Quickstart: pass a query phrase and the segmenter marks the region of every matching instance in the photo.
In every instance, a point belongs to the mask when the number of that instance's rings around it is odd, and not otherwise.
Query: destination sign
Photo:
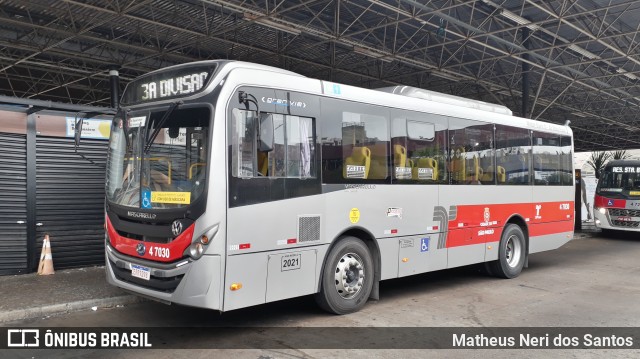
[[[144,101],[180,95],[186,95],[194,93],[201,89],[206,81],[208,74],[207,72],[202,72],[187,75],[140,84],[140,90],[142,94],[141,100]]]
[[[210,77],[215,69],[215,65],[203,66],[201,65],[165,71],[156,72],[146,76],[141,77],[128,84],[122,98],[122,103],[126,105],[188,96],[202,91],[206,86]]]
[[[618,167],[612,167],[612,172],[615,173],[640,173],[640,167],[635,167],[628,166],[630,167],[624,166],[625,167],[620,166]]]

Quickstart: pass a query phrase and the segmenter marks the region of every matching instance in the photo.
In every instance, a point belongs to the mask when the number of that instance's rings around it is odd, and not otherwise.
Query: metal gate
[[[26,163],[26,135],[0,133],[0,147],[1,151],[0,160],[0,274],[15,274],[29,271],[28,258],[27,229],[27,197],[26,192],[27,186]]]
[[[108,141],[83,139],[76,154],[74,150],[74,139],[38,136],[36,143],[36,171],[37,175],[36,218],[36,248],[40,248],[45,232],[50,235],[53,260],[55,269],[104,264],[104,180]],[[39,258],[40,251],[35,251],[34,255]]]

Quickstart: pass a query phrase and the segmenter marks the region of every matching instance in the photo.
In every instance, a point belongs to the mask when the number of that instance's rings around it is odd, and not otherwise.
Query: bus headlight
[[[185,250],[184,255],[188,254],[192,259],[196,260],[200,258],[204,253],[209,244],[213,241],[214,238],[217,233],[219,226],[215,225],[205,230],[203,234],[195,238],[191,245]]]
[[[602,214],[606,214],[606,208],[601,208],[603,207],[599,208],[598,207],[598,211]]]
[[[203,244],[199,242],[195,242],[190,246],[189,251],[190,256],[194,259],[199,259],[202,255],[204,252],[204,248]]]

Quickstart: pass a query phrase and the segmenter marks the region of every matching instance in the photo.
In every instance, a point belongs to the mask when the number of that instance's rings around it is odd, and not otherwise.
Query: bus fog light
[[[602,214],[606,214],[606,208],[599,208],[598,211]]]
[[[599,225],[601,222],[600,220],[596,219],[595,222],[595,224]]]

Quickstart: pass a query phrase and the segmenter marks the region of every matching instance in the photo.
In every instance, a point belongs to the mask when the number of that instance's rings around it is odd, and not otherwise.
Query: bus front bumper
[[[185,259],[171,264],[167,264],[136,260],[128,256],[119,253],[114,248],[107,244],[106,249],[105,261],[106,275],[108,283],[139,295],[163,302],[217,310],[221,310],[221,263],[220,256],[214,255],[205,255],[197,260]],[[150,273],[149,280],[133,277],[131,273],[134,265],[142,266],[149,269]]]
[[[623,231],[632,231],[636,232],[640,231],[640,217],[614,216],[610,216],[609,208],[594,208],[594,222],[596,227],[602,229],[616,230]],[[620,211],[620,210],[624,211],[624,209],[613,209]]]

